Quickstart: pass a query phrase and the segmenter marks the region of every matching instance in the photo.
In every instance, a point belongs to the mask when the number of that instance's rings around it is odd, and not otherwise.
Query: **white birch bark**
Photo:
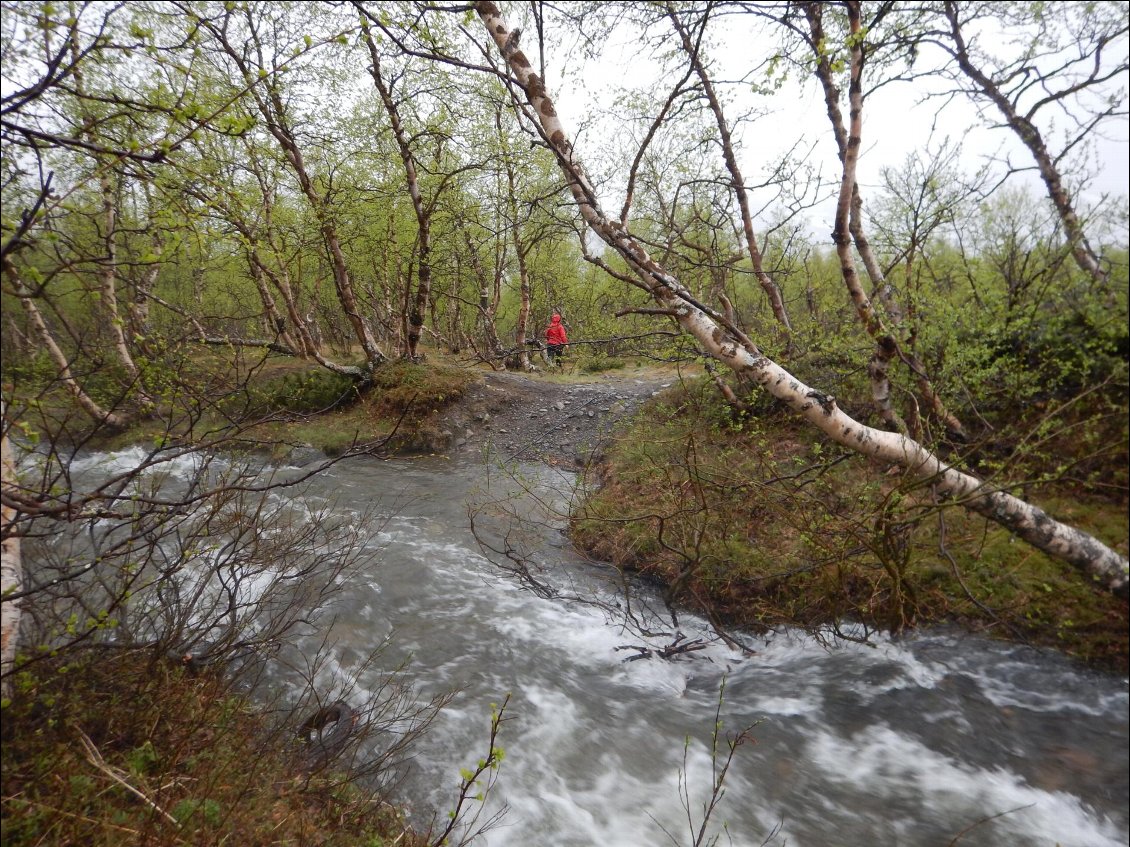
[[[22,568],[20,540],[14,529],[16,510],[8,505],[6,496],[0,510],[0,594],[0,661],[0,674],[3,674],[2,697],[10,696],[11,684],[8,676],[13,664],[17,648],[21,614],[21,602],[17,599],[8,600],[9,595],[22,591]],[[16,472],[7,435],[7,422],[0,437],[0,486],[5,494],[16,483]],[[0,418],[6,417],[6,405],[0,400]]]
[[[3,260],[3,270],[12,282],[14,291],[26,313],[33,332],[56,366],[59,379],[81,408],[94,420],[115,429],[124,429],[130,422],[128,418],[102,408],[82,387],[72,372],[68,358],[56,341],[37,306],[33,294],[27,287],[9,257]]]
[[[1128,560],[1084,532],[1054,520],[1038,507],[996,489],[948,464],[919,443],[903,435],[875,429],[855,420],[838,407],[835,398],[808,386],[765,355],[749,339],[722,327],[720,316],[709,313],[672,274],[656,262],[620,222],[603,214],[594,188],[574,154],[573,147],[541,80],[518,46],[518,38],[493,2],[482,0],[475,4],[476,11],[505,61],[512,76],[525,92],[534,118],[555,155],[584,220],[603,241],[619,253],[639,279],[639,284],[712,356],[760,385],[834,441],[874,460],[898,464],[915,478],[930,481],[941,495],[1004,526],[1035,547],[1078,568],[1116,594],[1127,596],[1130,568]]]

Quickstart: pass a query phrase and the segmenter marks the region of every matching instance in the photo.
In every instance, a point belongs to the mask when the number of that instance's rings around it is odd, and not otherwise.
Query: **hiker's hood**
[[[554,314],[551,319],[551,323],[556,325],[561,323],[562,319],[560,315]]]

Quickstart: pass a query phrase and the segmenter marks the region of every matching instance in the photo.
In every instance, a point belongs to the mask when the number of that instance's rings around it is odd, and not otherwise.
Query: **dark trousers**
[[[563,356],[564,345],[556,344],[549,344],[547,347],[547,352],[549,363],[553,364]]]

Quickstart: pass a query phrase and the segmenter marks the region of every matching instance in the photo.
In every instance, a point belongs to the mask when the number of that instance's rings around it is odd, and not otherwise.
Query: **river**
[[[492,705],[510,697],[499,741],[506,754],[483,814],[507,812],[480,843],[490,847],[625,847],[692,844],[713,784],[711,741],[717,715],[724,739],[750,726],[749,741],[738,748],[708,830],[735,847],[939,847],[943,845],[1102,847],[1130,842],[1129,685],[1126,678],[1092,672],[1059,655],[950,632],[923,632],[907,638],[827,643],[796,631],[757,637],[751,656],[717,643],[674,660],[625,660],[636,653],[616,648],[649,643],[597,608],[529,592],[487,560],[470,530],[469,506],[483,534],[497,538],[509,529],[554,583],[600,592],[605,571],[580,557],[567,542],[560,519],[512,520],[539,516],[541,503],[563,511],[576,484],[575,475],[538,463],[503,468],[476,460],[429,457],[384,461],[368,457],[341,461],[299,487],[274,492],[301,507],[351,516],[375,509],[382,519],[362,536],[370,552],[333,601],[333,667],[365,693],[401,662],[421,698],[456,692],[413,758],[403,789],[422,822],[433,808],[443,821],[455,798],[461,771],[485,756]],[[140,460],[137,450],[89,457],[76,465],[107,473]],[[362,657],[387,639],[383,667],[360,670]],[[679,627],[690,639],[705,635],[704,624],[684,614]],[[191,477],[193,464],[186,460],[169,473]],[[482,505],[500,499],[510,505],[503,513]],[[281,468],[282,476],[303,474],[299,468]]]
[[[1067,847],[1126,845],[1130,837],[1127,679],[1091,672],[1057,655],[953,633],[924,633],[905,639],[827,645],[801,633],[783,632],[759,639],[755,655],[745,657],[720,645],[674,660],[626,660],[618,645],[645,643],[595,608],[542,598],[521,588],[486,559],[469,531],[468,505],[520,488],[511,477],[470,460],[422,459],[344,461],[314,481],[305,496],[332,498],[340,508],[361,509],[378,498],[392,517],[370,541],[380,554],[342,593],[335,633],[345,656],[392,633],[392,657],[405,660],[421,693],[459,692],[426,740],[411,774],[408,791],[442,811],[450,808],[460,771],[485,753],[491,704],[512,695],[500,741],[506,752],[490,808],[509,807],[503,822],[485,837],[489,847],[689,844],[711,790],[711,737],[717,712],[726,735],[752,725],[751,741],[738,747],[713,824],[723,844],[816,847],[820,845],[1063,845]],[[570,548],[558,525],[546,524],[526,539],[553,579],[590,580],[594,570]],[[573,476],[537,464],[515,469],[535,494],[561,500],[574,486]],[[683,616],[681,630],[695,638],[702,624]]]

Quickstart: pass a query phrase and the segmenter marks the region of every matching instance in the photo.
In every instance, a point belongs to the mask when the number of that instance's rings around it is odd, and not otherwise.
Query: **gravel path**
[[[638,374],[612,373],[585,382],[561,383],[509,372],[484,373],[484,381],[468,391],[461,402],[452,408],[445,417],[444,426],[452,435],[453,453],[481,453],[488,450],[503,459],[540,460],[556,465],[583,465],[599,454],[604,439],[617,422],[634,412],[640,404],[669,386],[677,377],[647,370]]]

